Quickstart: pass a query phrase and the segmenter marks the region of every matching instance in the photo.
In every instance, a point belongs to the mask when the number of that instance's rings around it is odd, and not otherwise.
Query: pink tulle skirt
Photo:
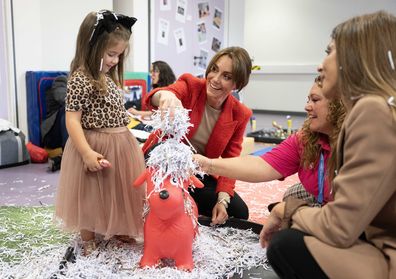
[[[132,183],[145,169],[143,154],[137,141],[126,127],[108,128],[88,130],[84,130],[85,136],[92,149],[101,154],[110,162],[112,166],[96,172],[85,171],[82,158],[70,138],[67,142],[62,159],[60,176],[56,199],[55,218],[61,222],[63,228],[68,231],[75,232],[82,230],[88,230],[102,235],[107,239],[114,235],[125,235],[135,238],[143,238],[143,222],[142,213],[146,190],[145,185],[133,188]]]

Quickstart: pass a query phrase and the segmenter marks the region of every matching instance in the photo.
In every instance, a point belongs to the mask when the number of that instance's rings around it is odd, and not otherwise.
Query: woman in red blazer
[[[183,107],[190,110],[190,121],[194,125],[190,130],[187,137],[198,153],[210,158],[224,158],[240,156],[244,133],[252,112],[235,98],[231,94],[234,89],[239,91],[247,85],[251,71],[251,58],[245,49],[238,47],[229,47],[218,52],[211,60],[206,70],[205,79],[195,77],[190,74],[184,74],[173,84],[167,87],[153,90],[146,99],[147,104],[162,109],[173,109],[177,107]],[[205,187],[201,189],[195,189],[191,194],[198,206],[199,214],[212,217],[212,225],[225,223],[229,216],[243,219],[247,219],[249,215],[247,205],[234,190],[236,180],[223,177],[204,176],[203,181]],[[157,143],[157,137],[153,133],[142,148],[146,154],[152,146]]]

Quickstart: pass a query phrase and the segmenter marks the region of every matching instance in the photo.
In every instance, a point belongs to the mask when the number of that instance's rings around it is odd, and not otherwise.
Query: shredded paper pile
[[[81,255],[81,240],[77,234],[66,234],[55,227],[53,220],[53,207],[27,207],[23,208],[13,207],[0,207],[0,273],[2,278],[151,278],[211,278],[226,278],[238,273],[241,277],[244,271],[254,267],[262,266],[266,269],[266,251],[260,247],[257,234],[249,230],[240,230],[233,228],[208,227],[200,226],[198,235],[193,244],[193,257],[195,268],[190,272],[175,269],[171,260],[164,260],[161,265],[155,268],[139,268],[139,262],[143,252],[143,243],[124,243],[115,239],[101,240],[97,249],[87,257]],[[192,147],[181,143],[183,139],[189,143],[185,136],[191,126],[189,122],[188,111],[184,109],[175,109],[173,118],[167,111],[165,117],[159,112],[154,113],[153,129],[162,131],[158,146],[151,153],[147,165],[155,172],[154,181],[159,189],[164,180],[169,177],[181,184],[191,175],[203,175],[198,166],[192,159]]]
[[[6,209],[4,207],[0,209],[0,226],[2,239],[0,265],[0,273],[2,278],[184,278],[223,278],[237,273],[241,274],[250,267],[265,266],[265,250],[260,247],[258,241],[258,235],[249,230],[240,230],[232,228],[207,227],[201,226],[199,229],[200,233],[193,244],[193,255],[195,266],[192,272],[186,272],[176,269],[170,265],[164,267],[143,269],[139,268],[139,261],[142,255],[143,244],[126,244],[114,239],[101,241],[99,247],[94,253],[87,257],[81,256],[80,245],[80,238],[76,235],[66,235],[54,228],[53,221],[53,208],[44,207],[40,208],[26,208],[29,212],[29,219],[14,221],[11,214],[3,214]],[[65,268],[60,264],[69,245],[74,248],[76,255],[75,263],[67,262]],[[21,233],[8,233],[20,229]],[[15,247],[11,246],[16,243]]]
[[[182,188],[183,181],[187,181],[191,175],[198,175],[203,176],[203,173],[197,163],[193,161],[192,157],[193,153],[193,147],[182,143],[183,139],[188,143],[189,142],[186,136],[189,129],[192,125],[189,121],[188,110],[183,108],[175,108],[174,111],[155,111],[152,117],[153,119],[152,126],[155,131],[160,131],[159,144],[150,152],[150,156],[146,163],[148,168],[150,168],[153,172],[152,179],[155,185],[155,190],[159,191],[165,178],[169,178],[178,183],[174,183]]]

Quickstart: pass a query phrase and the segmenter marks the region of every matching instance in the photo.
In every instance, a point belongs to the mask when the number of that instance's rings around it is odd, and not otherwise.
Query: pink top
[[[301,166],[301,158],[303,153],[302,144],[297,134],[293,134],[276,147],[261,156],[259,156],[268,163],[285,178],[298,172],[298,174],[300,181],[308,192],[316,197],[318,196],[318,170],[319,160],[313,167],[313,165],[306,169]],[[326,170],[328,160],[330,153],[330,146],[327,137],[323,136],[319,140],[324,156],[324,169]],[[327,176],[325,174],[324,187],[324,202],[328,202],[331,198],[329,191]]]

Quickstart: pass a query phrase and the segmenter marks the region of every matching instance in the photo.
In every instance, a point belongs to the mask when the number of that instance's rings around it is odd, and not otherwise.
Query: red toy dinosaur
[[[177,268],[191,271],[193,268],[192,249],[193,241],[197,231],[196,226],[197,214],[198,216],[196,204],[187,191],[190,184],[202,189],[203,185],[195,176],[191,176],[189,180],[183,182],[183,185],[178,185],[178,182],[173,181],[169,178],[165,179],[160,190],[155,192],[150,170],[146,168],[146,171],[135,180],[134,185],[135,187],[147,182],[147,195],[146,200],[149,210],[145,217],[144,232],[144,251],[140,263],[140,267],[153,266],[158,264],[161,259],[173,259]]]

